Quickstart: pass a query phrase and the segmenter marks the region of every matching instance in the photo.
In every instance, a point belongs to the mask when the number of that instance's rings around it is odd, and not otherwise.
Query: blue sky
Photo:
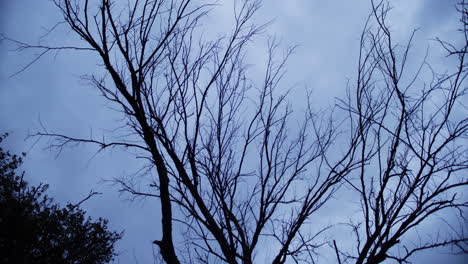
[[[86,136],[92,132],[97,135],[116,126],[118,115],[110,109],[110,105],[90,87],[85,85],[79,76],[97,68],[93,54],[75,54],[63,52],[56,56],[50,55],[43,58],[21,74],[10,78],[9,76],[27,62],[30,55],[14,52],[4,43],[0,43],[0,120],[2,131],[13,132],[6,144],[15,152],[27,151],[28,155],[24,167],[31,183],[44,182],[50,184],[50,195],[60,203],[80,201],[91,189],[104,193],[86,203],[83,207],[93,217],[101,216],[110,220],[110,226],[117,230],[125,230],[125,236],[118,246],[120,263],[152,263],[153,258],[151,241],[159,236],[158,215],[159,209],[156,201],[148,200],[129,201],[128,196],[119,196],[116,187],[108,184],[105,180],[135,173],[143,163],[130,154],[119,150],[105,152],[94,157],[95,147],[86,145],[64,150],[61,154],[46,149],[47,141],[24,140],[27,135],[41,129],[41,122],[48,128],[67,135]],[[283,40],[284,45],[299,45],[289,62],[284,82],[293,88],[293,94],[301,94],[303,86],[310,88],[322,107],[333,103],[335,97],[344,95],[347,81],[355,76],[360,33],[370,10],[370,0],[345,1],[291,0],[265,0],[257,18],[260,22],[274,20],[267,30],[267,35],[276,35]],[[392,0],[391,4],[394,8],[389,19],[397,40],[404,42],[415,27],[420,29],[415,40],[415,55],[423,55],[427,46],[436,47],[436,43],[429,40],[435,37],[450,40],[456,33],[458,15],[454,8],[455,0]],[[61,17],[51,2],[46,0],[1,0],[0,5],[0,32],[12,38],[27,42],[36,42],[44,32],[44,28],[53,26]],[[451,263],[463,263],[462,257],[452,257],[440,251],[417,256],[415,263],[440,263],[445,260]],[[223,1],[210,17],[214,29],[221,30],[229,25],[221,19],[230,11],[231,1]],[[52,41],[66,41],[72,34],[63,30],[52,36]],[[261,38],[258,43],[252,44],[252,54],[260,54],[266,44]],[[333,219],[335,213],[333,206],[325,212],[324,219]],[[435,48],[433,52],[435,65],[443,66],[438,58],[440,49]],[[255,64],[255,56],[250,59]]]

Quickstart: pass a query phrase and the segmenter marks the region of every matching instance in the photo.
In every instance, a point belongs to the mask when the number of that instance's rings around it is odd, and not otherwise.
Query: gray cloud
[[[84,205],[90,216],[108,218],[112,227],[119,230],[126,229],[126,236],[119,246],[121,252],[120,263],[134,263],[134,254],[141,263],[152,263],[151,241],[159,236],[158,221],[158,204],[154,201],[137,202],[131,203],[118,196],[115,188],[102,184],[100,180],[134,173],[141,164],[132,155],[120,152],[107,152],[91,159],[96,151],[91,145],[65,150],[56,160],[54,152],[41,150],[48,144],[44,140],[31,149],[33,140],[23,141],[29,130],[33,132],[40,129],[39,116],[47,127],[72,136],[89,136],[91,128],[96,135],[100,135],[103,129],[112,129],[119,115],[108,108],[108,104],[91,88],[83,85],[77,76],[97,69],[94,54],[79,55],[68,53],[45,57],[23,73],[13,78],[7,77],[31,58],[8,50],[5,44],[0,43],[0,121],[2,129],[13,133],[9,141],[12,150],[17,152],[30,150],[24,167],[31,183],[45,182],[51,184],[50,193],[59,202],[78,201],[92,189],[101,191],[105,193]],[[290,60],[285,83],[296,87],[293,93],[302,94],[305,86],[312,88],[316,97],[320,99],[321,106],[333,103],[333,98],[344,94],[347,80],[355,74],[359,36],[370,9],[369,0],[349,1],[312,1],[304,0],[290,1],[272,0],[264,1],[261,19],[265,21],[275,18],[275,22],[269,27],[268,34],[276,34],[283,39],[285,45],[299,45],[295,54]],[[429,0],[425,1],[392,1],[396,13],[393,27],[402,38],[406,38],[413,28],[420,27],[424,28],[422,39],[432,38],[436,35],[451,36],[454,17],[453,1]],[[49,1],[18,0],[14,1],[0,1],[0,26],[0,30],[17,39],[35,42],[44,32],[40,26],[51,26],[61,18]],[[440,263],[447,260],[451,263],[463,263],[463,256],[454,257],[435,252],[419,255],[417,263]],[[340,208],[332,206],[323,221],[328,222]],[[265,44],[252,47],[254,51],[261,51]],[[57,37],[68,38],[67,31]],[[341,234],[343,240],[349,234]]]

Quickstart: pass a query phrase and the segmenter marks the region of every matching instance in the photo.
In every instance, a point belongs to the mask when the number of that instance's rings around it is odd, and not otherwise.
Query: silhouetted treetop
[[[48,188],[48,184],[40,184],[36,186],[29,185],[24,179],[24,172],[18,175],[17,171],[23,161],[25,154],[19,155],[12,154],[0,147],[0,253],[0,263],[107,263],[113,259],[116,254],[114,246],[123,234],[108,230],[107,220],[101,218],[94,220],[85,216],[85,211],[79,208],[80,203],[76,204],[69,204],[65,207],[61,207],[45,194]],[[6,134],[0,137],[0,143],[6,138]],[[85,200],[89,198],[96,193],[91,193]]]

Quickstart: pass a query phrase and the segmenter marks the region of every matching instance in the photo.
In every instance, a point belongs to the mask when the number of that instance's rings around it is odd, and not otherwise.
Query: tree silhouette
[[[415,31],[406,45],[396,45],[386,18],[391,8],[386,1],[372,2],[373,11],[361,36],[361,46],[356,84],[351,87],[346,100],[341,100],[338,106],[349,113],[349,126],[353,128],[359,139],[357,143],[362,162],[357,171],[357,177],[348,182],[360,197],[361,215],[350,223],[356,239],[356,249],[353,253],[340,252],[344,259],[357,263],[380,263],[389,258],[399,263],[409,263],[412,255],[420,251],[438,247],[451,246],[454,253],[467,254],[468,240],[464,230],[467,223],[464,213],[468,204],[463,194],[468,184],[466,173],[468,168],[467,144],[468,128],[468,117],[459,113],[466,109],[467,89],[466,83],[467,69],[466,55],[468,50],[467,11],[465,3],[459,5],[462,26],[460,30],[463,40],[460,48],[438,39],[439,44],[444,48],[455,67],[451,70],[448,66],[442,74],[434,71],[425,59],[413,73],[407,64]],[[432,221],[441,221],[446,228],[442,230],[419,228]],[[460,226],[454,226],[451,217],[459,218]],[[410,237],[418,234],[418,240]]]
[[[78,206],[82,203],[75,204],[68,204],[64,209],[53,203],[51,198],[45,195],[48,185],[29,186],[24,179],[24,173],[17,175],[17,171],[22,162],[22,156],[17,156],[0,147],[0,248],[1,254],[0,263],[109,263],[116,254],[114,248],[115,242],[121,238],[122,234],[109,231],[107,227],[107,220],[100,218],[96,221],[85,217],[85,212]],[[0,139],[0,143],[5,139],[6,135],[2,135]],[[83,202],[94,194],[91,193]]]
[[[260,7],[260,0],[235,0],[233,26],[228,33],[208,42],[204,38],[202,22],[213,5],[187,0],[174,1],[154,0],[129,1],[123,4],[107,0],[90,1],[55,0],[55,4],[64,17],[64,23],[79,37],[82,45],[70,46],[32,45],[13,40],[19,50],[34,49],[42,51],[35,60],[51,51],[64,50],[93,52],[99,59],[105,74],[84,77],[123,114],[124,120],[117,141],[92,138],[78,138],[45,131],[35,134],[52,138],[50,147],[59,149],[82,143],[96,144],[100,150],[117,147],[134,150],[139,157],[145,157],[157,174],[157,179],[141,187],[128,178],[115,179],[125,193],[159,199],[162,237],[154,241],[166,263],[199,262],[253,263],[261,243],[269,243],[271,263],[300,262],[311,263],[318,259],[317,249],[330,243],[339,263],[379,263],[390,259],[404,264],[417,251],[451,244],[464,253],[467,239],[460,228],[445,237],[421,238],[420,243],[407,239],[408,233],[419,232],[418,226],[443,212],[457,211],[462,222],[466,199],[459,193],[468,183],[465,173],[468,165],[466,142],[468,127],[467,119],[457,111],[466,99],[466,7],[461,3],[464,43],[460,49],[444,41],[439,42],[459,64],[452,73],[438,74],[432,71],[432,80],[424,85],[417,84],[421,71],[410,77],[406,66],[411,42],[403,47],[394,43],[386,18],[389,9],[386,2],[372,2],[373,9],[362,35],[356,86],[350,86],[348,96],[336,105],[348,115],[346,121],[339,121],[326,112],[314,112],[311,97],[302,117],[292,116],[292,107],[287,101],[288,93],[280,90],[285,64],[293,48],[278,57],[278,42],[270,38],[263,78],[259,81],[250,76],[246,62],[247,46],[266,26],[254,24],[254,16]],[[352,199],[361,203],[361,213],[349,224],[356,235],[356,246],[350,250],[342,248],[339,241],[322,242],[318,238],[329,226],[309,232],[321,209],[344,185],[356,191]],[[175,225],[185,228],[186,232],[174,234]]]

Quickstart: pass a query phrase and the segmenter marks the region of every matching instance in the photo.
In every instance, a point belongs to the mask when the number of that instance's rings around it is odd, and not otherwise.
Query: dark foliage
[[[0,263],[106,263],[112,260],[116,253],[114,247],[116,241],[120,239],[122,235],[108,230],[107,221],[101,218],[95,221],[85,217],[85,213],[78,205],[69,204],[63,208],[53,202],[45,193],[49,185],[43,184],[36,186],[30,186],[24,179],[24,172],[19,176],[16,172],[22,163],[24,153],[20,156],[12,154],[0,147],[0,253]],[[0,137],[0,142],[4,141],[6,134]]]

